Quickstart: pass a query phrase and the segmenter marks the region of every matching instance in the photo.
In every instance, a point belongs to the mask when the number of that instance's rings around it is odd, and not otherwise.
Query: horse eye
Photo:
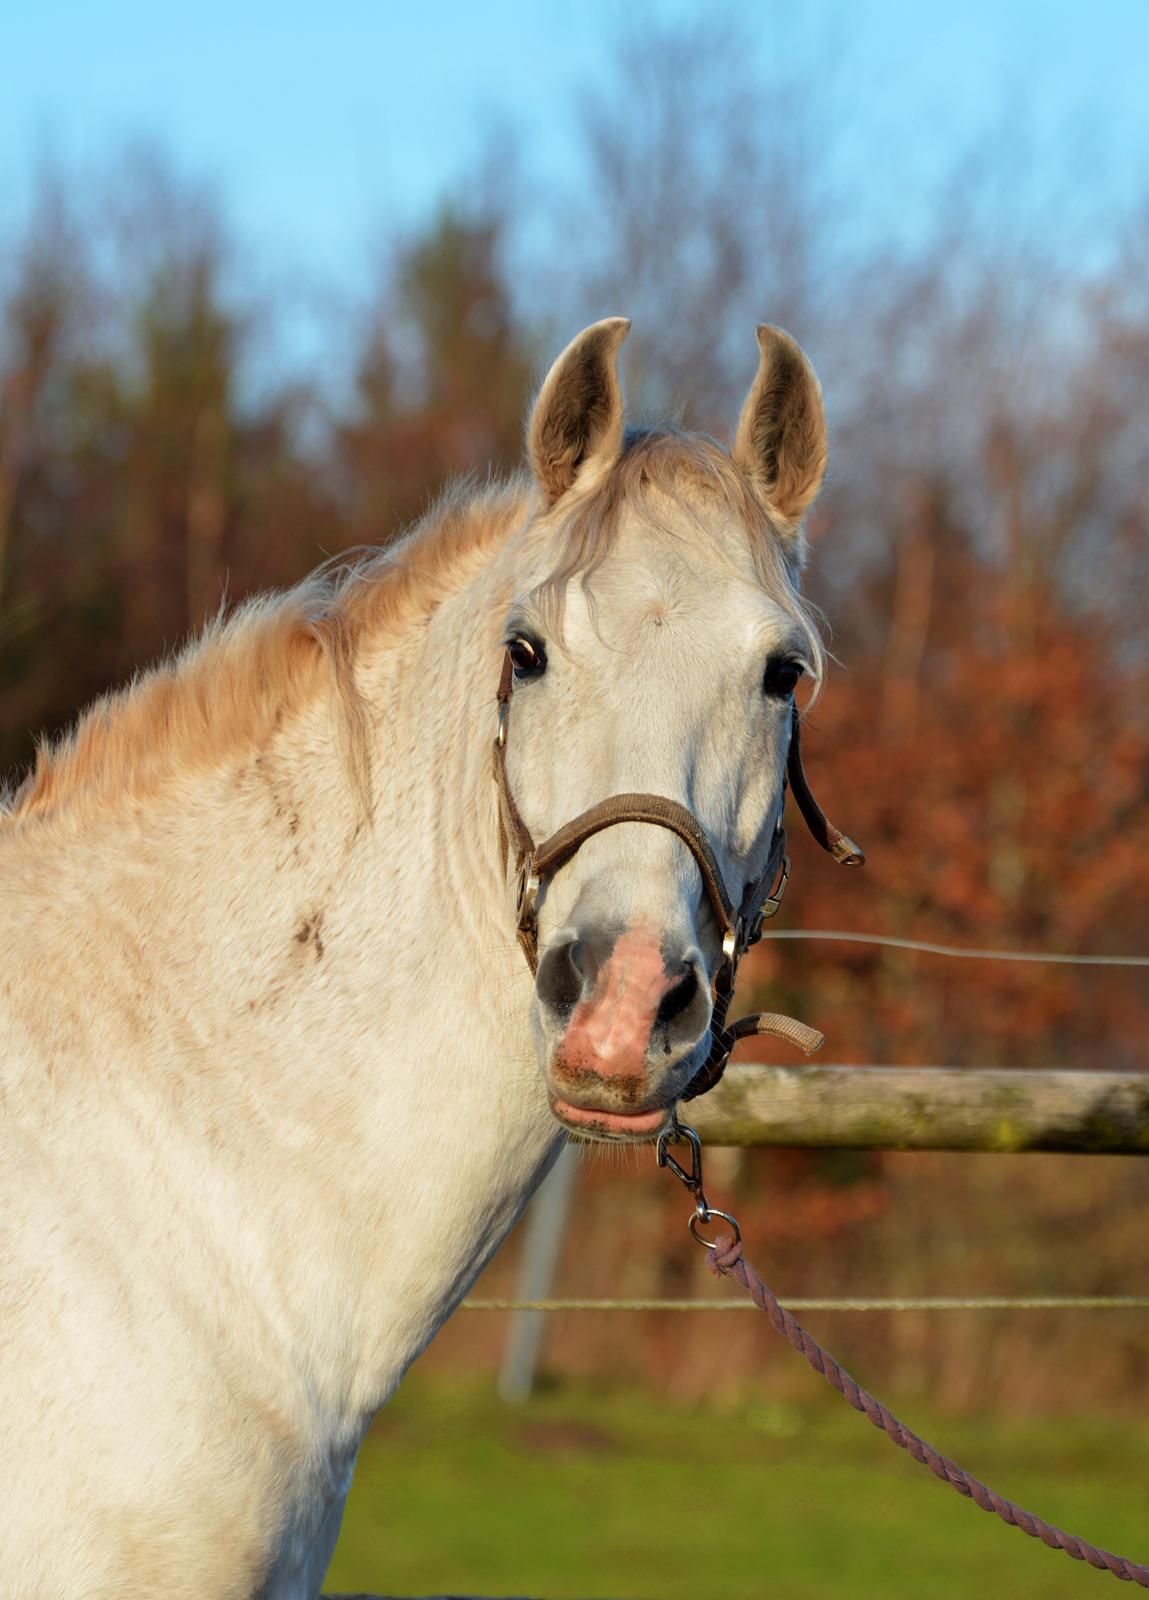
[[[507,648],[516,678],[523,679],[540,676],[546,668],[545,649],[524,636],[517,636],[508,642]]]
[[[781,698],[788,698],[793,694],[805,670],[801,662],[791,657],[772,657],[767,660],[763,682],[763,690],[766,695]]]

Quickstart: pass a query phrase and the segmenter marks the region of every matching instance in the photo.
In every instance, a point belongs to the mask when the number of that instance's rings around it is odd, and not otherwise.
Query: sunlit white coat
[[[4,1600],[301,1600],[319,1593],[363,1431],[517,1218],[566,1136],[547,1105],[555,1047],[516,941],[489,771],[496,681],[507,620],[529,614],[551,631],[551,681],[516,695],[512,780],[537,838],[604,795],[635,788],[681,798],[707,825],[732,888],[756,866],[779,803],[789,708],[762,703],[762,661],[779,650],[798,652],[815,675],[821,657],[791,582],[800,550],[797,524],[821,477],[826,442],[817,385],[793,343],[769,330],[731,459],[702,440],[624,441],[614,361],[625,323],[592,327],[555,363],[531,422],[533,481],[445,502],[396,553],[252,608],[82,724],[72,741],[47,754],[0,824],[4,917],[0,972],[0,1597]],[[542,947],[588,899],[621,925],[684,929],[712,971],[717,956],[693,861],[674,836],[628,824],[592,840],[556,878],[542,905]],[[611,521],[589,516],[613,474],[647,451]],[[681,1057],[650,1088],[656,1103],[673,1100],[694,1058]],[[763,510],[756,534],[737,513],[736,480]]]

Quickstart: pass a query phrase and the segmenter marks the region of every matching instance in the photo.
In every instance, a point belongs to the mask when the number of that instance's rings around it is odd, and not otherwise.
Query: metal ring
[[[715,1219],[720,1219],[729,1224],[733,1231],[733,1244],[740,1243],[742,1237],[740,1227],[736,1219],[727,1212],[706,1206],[698,1209],[690,1217],[688,1226],[693,1238],[706,1249],[713,1251],[717,1248],[716,1243],[711,1242],[702,1237],[697,1230],[697,1225],[707,1225]]]

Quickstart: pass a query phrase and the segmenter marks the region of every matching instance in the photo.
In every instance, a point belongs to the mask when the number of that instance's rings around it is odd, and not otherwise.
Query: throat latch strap
[[[862,849],[830,823],[811,791],[802,763],[800,741],[801,718],[796,704],[793,709],[787,771],[793,795],[810,832],[817,842],[842,865],[864,865],[865,857]]]

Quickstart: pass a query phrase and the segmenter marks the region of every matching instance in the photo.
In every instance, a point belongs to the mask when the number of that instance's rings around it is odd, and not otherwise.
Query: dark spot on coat
[[[316,960],[322,959],[325,949],[321,932],[323,917],[322,911],[318,911],[302,919],[293,936],[296,943],[306,947],[310,943],[314,948]]]

